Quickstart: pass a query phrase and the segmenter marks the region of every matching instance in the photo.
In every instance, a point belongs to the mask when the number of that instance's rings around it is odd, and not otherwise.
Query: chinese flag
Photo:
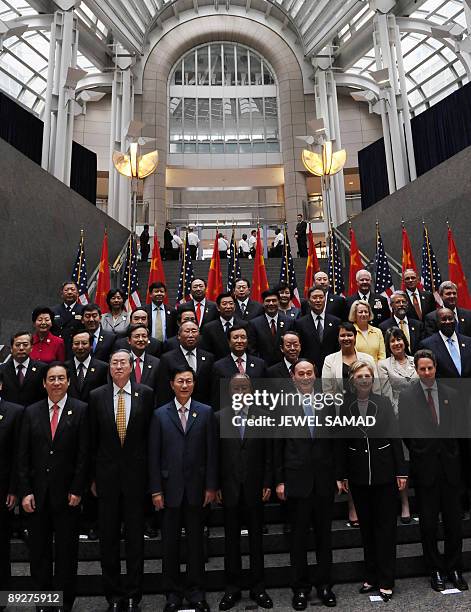
[[[459,256],[451,229],[448,227],[448,261],[449,279],[457,285],[458,289],[457,294],[458,292],[457,306],[466,309],[471,309],[471,298],[468,289],[466,277],[463,271],[461,261]]]
[[[262,302],[261,294],[269,288],[266,272],[264,261],[262,243],[260,235],[260,228],[257,229],[256,252],[254,263],[251,292],[251,298],[255,301]]]
[[[150,296],[149,289],[150,285],[155,282],[159,281],[165,284],[166,282],[165,277],[165,273],[161,257],[159,243],[156,231],[154,229],[154,237],[152,254],[150,270],[148,282],[146,302],[148,305],[152,301]],[[164,301],[165,304],[168,304],[168,295],[166,294]]]
[[[401,290],[405,291],[404,277],[404,273],[406,269],[413,269],[417,274],[420,279],[420,275],[417,271],[417,267],[415,261],[412,251],[407,231],[403,226],[402,231],[402,279]],[[418,284],[418,288],[420,289],[424,288],[420,282]]]
[[[353,228],[350,228],[350,243],[351,241],[350,250],[349,279],[348,292],[348,296],[354,295],[357,290],[356,275],[359,270],[363,269],[361,258],[355,235]]]
[[[109,311],[106,299],[107,295],[110,289],[110,273],[108,257],[108,238],[106,228],[103,241],[101,257],[97,281],[97,286],[95,300],[96,303],[100,308],[103,314]]]
[[[218,233],[217,231],[214,243],[213,252],[209,269],[206,296],[208,300],[215,301],[218,295],[223,292],[222,274],[221,269],[220,256],[218,246]]]
[[[313,286],[314,282],[314,276],[320,269],[312,233],[311,224],[309,224],[308,239],[308,256],[306,266],[306,270],[304,288],[304,297],[308,298],[307,297],[309,288]]]

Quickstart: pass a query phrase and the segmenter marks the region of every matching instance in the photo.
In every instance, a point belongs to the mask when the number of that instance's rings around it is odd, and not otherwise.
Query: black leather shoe
[[[122,608],[123,612],[139,612],[140,608],[138,602],[132,598],[129,598],[125,603]]]
[[[241,600],[241,592],[228,593],[225,593],[219,604],[219,610],[229,610],[235,606],[237,602]]]
[[[393,593],[386,593],[380,590],[379,593],[379,594],[383,601],[387,603],[388,602],[392,599],[393,595]]]
[[[167,602],[164,608],[163,612],[178,612],[178,611],[180,608],[180,604],[173,603],[171,602]]]
[[[463,577],[461,573],[461,571],[455,570],[448,575],[448,579],[452,582],[453,586],[461,591],[469,590],[468,589],[468,585],[466,581]]]
[[[256,593],[250,592],[249,595],[252,600],[260,607],[265,609],[269,609],[273,608],[273,602],[269,595],[265,591],[259,592],[261,593]]]
[[[308,601],[307,596],[304,592],[298,592],[294,594],[292,601],[292,606],[294,610],[296,610],[301,611],[306,609]]]
[[[202,600],[194,603],[192,601],[189,605],[194,606],[195,611],[202,612],[210,612],[210,608],[208,602],[207,604],[206,600]]]
[[[96,530],[92,528],[88,531],[88,532],[87,536],[89,541],[97,541],[98,539],[98,534]]]
[[[374,585],[369,585],[367,586],[364,584],[360,587],[359,592],[361,594],[368,594],[374,592],[378,591],[378,587]]]
[[[108,612],[120,612],[121,610],[121,604],[118,602],[111,602],[113,603],[109,603],[109,605],[107,611]]]
[[[444,591],[446,587],[446,583],[444,578],[439,571],[434,571],[431,575],[431,585],[432,589],[438,592]]]
[[[336,607],[336,597],[332,590],[330,586],[323,587],[318,587],[317,592],[319,598],[323,604],[328,607]]]

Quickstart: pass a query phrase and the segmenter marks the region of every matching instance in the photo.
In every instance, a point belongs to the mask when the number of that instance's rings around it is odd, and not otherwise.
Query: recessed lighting
[[[349,181],[348,183],[349,185],[353,185],[355,183],[353,181]]]

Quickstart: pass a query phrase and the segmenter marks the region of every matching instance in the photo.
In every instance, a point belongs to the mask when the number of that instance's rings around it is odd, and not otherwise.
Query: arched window
[[[280,151],[278,108],[278,88],[274,74],[264,58],[249,48],[234,43],[218,42],[195,48],[178,61],[171,73],[169,84],[169,153],[192,154],[254,154]]]

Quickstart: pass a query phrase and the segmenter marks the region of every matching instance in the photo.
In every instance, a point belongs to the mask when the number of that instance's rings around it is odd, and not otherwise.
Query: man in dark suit
[[[10,531],[12,511],[16,505],[18,493],[17,470],[17,455],[23,406],[0,399],[0,406],[0,592],[8,589],[11,575],[10,560]],[[3,384],[3,374],[0,370],[0,392]]]
[[[155,410],[149,434],[149,487],[155,508],[164,511],[162,524],[163,566],[162,571],[167,600],[164,612],[175,612],[179,610],[184,596],[194,610],[209,612],[203,585],[204,577],[204,508],[213,502],[218,488],[217,443],[214,415],[210,406],[195,401],[191,398],[194,385],[194,371],[187,367],[182,367],[173,372],[171,384],[176,399]],[[181,585],[179,553],[182,523],[186,529],[187,553],[187,582],[185,588]]]
[[[297,241],[298,249],[298,253],[299,257],[308,257],[307,240],[306,232],[307,230],[307,223],[303,219],[303,215],[298,213],[297,218],[297,224],[296,226],[295,237]]]
[[[147,484],[147,448],[148,432],[154,404],[153,391],[148,387],[131,381],[133,362],[129,351],[119,350],[110,356],[110,372],[111,382],[91,392],[89,407],[90,411],[92,454],[92,489],[98,497],[101,558],[104,591],[111,612],[123,610],[136,612],[142,595],[143,558],[144,506]],[[127,574],[121,579],[120,544],[121,522],[125,529],[125,551]]]
[[[212,373],[214,358],[212,354],[201,349],[198,344],[200,334],[199,329],[195,321],[190,320],[182,323],[178,330],[177,339],[178,343],[176,348],[163,354],[160,361],[157,388],[157,407],[171,401],[173,393],[170,383],[171,374],[178,366],[191,367],[195,372],[195,386],[192,395],[195,401],[206,402],[211,395]]]
[[[322,367],[326,356],[339,350],[338,337],[338,326],[341,321],[336,317],[325,313],[326,295],[322,289],[313,287],[309,291],[308,296],[311,312],[305,316],[295,321],[295,329],[299,334],[301,340],[302,350],[302,355],[314,363],[319,374],[322,371]]]
[[[354,301],[363,299],[369,303],[372,309],[373,315],[373,321],[370,323],[377,328],[384,321],[390,318],[391,314],[387,299],[383,296],[372,291],[372,278],[370,272],[366,270],[359,270],[356,275],[356,279],[358,290],[353,296],[348,297],[346,301],[347,311],[349,312]]]
[[[444,281],[440,286],[438,291],[443,303],[443,307],[450,309],[453,313],[456,321],[456,331],[466,336],[471,336],[471,311],[469,310],[457,307],[457,287],[452,281]],[[425,335],[430,336],[438,331],[438,311],[434,310],[425,316]]]
[[[175,310],[168,307],[165,302],[168,297],[166,285],[162,282],[158,281],[153,283],[149,286],[149,294],[152,300],[151,304],[147,304],[144,308],[148,316],[149,325],[148,325],[151,337],[163,343],[169,338],[175,335],[176,331],[175,326]]]
[[[298,361],[301,353],[301,341],[298,332],[291,330],[287,330],[281,335],[280,342],[280,349],[283,356],[282,360],[278,363],[268,368],[265,376],[270,379],[288,379],[292,378],[295,363]]]
[[[424,321],[426,315],[432,312],[436,309],[435,299],[432,293],[428,291],[419,290],[418,286],[419,282],[419,278],[415,270],[409,268],[404,271],[403,277],[408,305],[406,317],[413,319]]]
[[[282,354],[280,350],[280,345],[281,335],[294,327],[294,321],[283,314],[279,312],[279,299],[277,290],[268,289],[262,293],[264,314],[257,317],[251,320],[249,325],[252,333],[255,351],[265,362],[268,367],[280,362],[282,359]]]
[[[219,314],[218,319],[207,323],[202,331],[201,348],[213,354],[215,360],[219,360],[230,353],[230,349],[227,335],[229,329],[235,325],[242,323],[242,321],[235,318],[234,314],[235,310],[235,303],[234,299],[230,293],[222,293],[217,296],[216,303]]]
[[[155,394],[157,389],[158,372],[160,360],[148,354],[146,350],[149,341],[148,334],[148,329],[143,325],[131,325],[128,330],[128,339],[129,347],[133,360],[133,371],[131,376],[131,380],[139,384],[145,385],[153,389]]]
[[[174,350],[180,346],[178,339],[178,331],[180,327],[184,322],[191,321],[197,325],[196,316],[194,311],[191,306],[186,307],[183,305],[181,309],[177,312],[176,317],[176,331],[177,335],[167,339],[162,348],[162,353],[165,353]],[[202,337],[200,333],[198,335],[198,345],[202,344],[201,343]]]
[[[41,362],[30,359],[30,355],[32,348],[32,337],[30,333],[25,331],[19,331],[13,335],[10,342],[11,348],[11,358],[5,363],[0,366],[0,369],[3,374],[3,380],[2,397],[6,401],[18,404],[25,406],[36,402],[45,396],[45,390],[42,383],[42,370],[45,364]]]
[[[198,325],[201,331],[208,322],[215,320],[219,317],[219,314],[215,303],[206,299],[206,280],[199,278],[195,278],[191,284],[191,299],[187,302],[179,306],[177,310],[177,315],[184,308],[191,307],[195,312]]]
[[[107,362],[109,361],[109,357],[113,350],[116,339],[116,335],[111,332],[106,332],[101,329],[101,310],[97,304],[88,304],[83,307],[82,318],[83,327],[89,332],[92,337],[92,344],[91,355],[95,358]]]
[[[250,282],[244,278],[238,279],[235,284],[234,291],[235,304],[236,308],[235,313],[237,317],[243,320],[248,321],[263,314],[263,307],[260,303],[250,299]]]
[[[248,345],[248,333],[245,325],[236,325],[229,330],[229,342],[231,353],[225,357],[215,362],[212,374],[212,406],[214,410],[218,410],[227,400],[225,393],[221,396],[222,385],[224,385],[224,392],[229,391],[221,380],[230,378],[238,372],[246,374],[253,379],[260,379],[266,377],[266,366],[264,361],[247,353]]]
[[[63,610],[71,611],[75,598],[79,533],[80,503],[87,483],[88,469],[89,431],[86,404],[76,399],[68,397],[69,375],[64,364],[51,362],[44,370],[43,379],[48,398],[26,407],[21,428],[18,458],[19,492],[23,509],[28,515],[29,546],[31,574],[35,590],[46,591],[63,590]],[[55,553],[53,558],[53,539]]]
[[[311,584],[308,574],[307,551],[310,523],[313,522],[316,544],[317,571],[316,580],[317,593],[323,604],[330,607],[336,606],[336,599],[331,587],[332,549],[331,534],[335,489],[334,451],[331,437],[318,434],[315,427],[305,425],[301,431],[297,430],[292,438],[289,434],[274,441],[274,467],[276,491],[279,500],[288,502],[291,521],[291,559],[293,599],[292,604],[295,610],[306,610]],[[302,359],[294,367],[294,380],[301,398],[300,405],[293,405],[292,414],[310,416],[314,415],[312,403],[306,403],[306,398],[314,394],[315,371],[313,362]],[[315,411],[319,423],[322,423],[323,413],[327,411],[326,407]]]
[[[398,327],[404,332],[409,344],[410,353],[413,355],[419,347],[420,343],[424,336],[424,325],[419,319],[409,319],[407,315],[407,310],[408,304],[405,292],[401,291],[395,291],[390,298],[390,305],[393,316],[381,323],[379,327],[385,336],[387,330],[392,327]]]
[[[90,356],[91,348],[92,338],[89,332],[85,329],[79,329],[72,334],[72,345],[73,359],[65,363],[70,373],[70,383],[68,391],[69,397],[73,397],[79,399],[84,402],[88,403],[90,392],[95,389],[107,383],[108,364],[95,358]]]
[[[436,379],[436,359],[432,351],[425,349],[416,352],[414,359],[415,368],[420,380],[411,384],[400,394],[398,408],[401,434],[409,450],[410,458],[410,470],[417,498],[424,560],[431,576],[431,588],[439,592],[445,590],[447,577],[455,587],[461,590],[467,590],[468,586],[462,575],[462,523],[460,498],[461,492],[461,477],[459,445],[455,436],[465,428],[462,401],[455,390],[448,388]],[[441,511],[444,525],[444,559],[439,552],[437,543],[439,516]]]
[[[148,317],[148,312],[143,308],[137,308],[130,314],[130,325],[144,325],[149,331]],[[151,337],[149,332],[149,338],[146,353],[154,357],[160,358],[163,351],[163,343],[155,338]],[[120,349],[130,350],[129,349],[127,330],[125,336],[117,338],[113,347],[113,351]]]
[[[215,414],[218,427],[220,478],[220,489],[216,498],[224,507],[225,551],[225,568],[226,582],[225,593],[219,605],[219,610],[229,610],[240,600],[242,585],[242,563],[240,543],[241,524],[247,524],[249,535],[250,573],[250,597],[260,607],[268,609],[273,607],[273,602],[266,592],[264,584],[263,525],[263,505],[270,497],[272,485],[272,441],[257,434],[257,430],[246,426],[244,419],[251,419],[264,414],[259,408],[240,405],[236,412],[232,402],[222,410]],[[240,373],[234,375],[229,382],[231,399],[253,394],[253,389],[249,376]],[[237,424],[233,418],[239,418]]]
[[[64,339],[66,351],[66,355],[70,357],[71,351],[71,335],[77,328],[82,327],[81,314],[82,316],[83,305],[78,302],[79,294],[77,285],[74,281],[68,280],[62,284],[61,293],[62,302],[51,308],[54,314],[53,325],[50,332]]]
[[[172,246],[172,240],[171,223],[167,222],[164,232],[164,236],[163,259],[172,259],[172,253],[173,249]]]
[[[345,299],[343,296],[337,295],[332,292],[330,286],[328,275],[322,271],[317,271],[314,276],[314,287],[323,289],[326,294],[326,313],[337,317],[342,321],[348,320],[348,312]],[[302,315],[309,314],[310,309],[308,300],[302,299],[301,312]]]

